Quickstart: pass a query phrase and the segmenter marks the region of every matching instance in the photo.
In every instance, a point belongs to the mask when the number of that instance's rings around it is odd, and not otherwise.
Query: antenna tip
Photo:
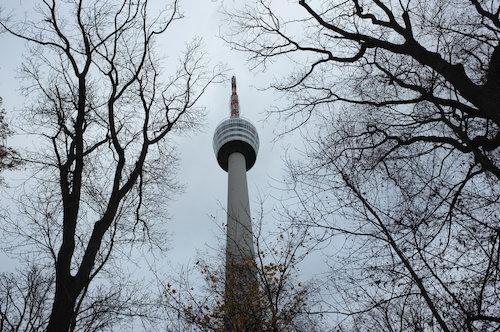
[[[232,85],[231,104],[231,117],[239,117],[239,105],[238,98],[236,90],[236,78],[233,74],[232,79]]]

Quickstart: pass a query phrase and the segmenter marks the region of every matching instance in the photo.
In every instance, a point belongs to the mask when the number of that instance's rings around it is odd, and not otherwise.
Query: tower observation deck
[[[256,277],[255,261],[246,172],[252,168],[255,163],[259,147],[259,138],[255,126],[247,120],[239,116],[239,103],[236,88],[236,80],[233,75],[232,80],[231,109],[230,117],[219,124],[215,131],[213,139],[213,147],[219,166],[228,173],[227,225],[226,252],[225,313],[225,325],[227,331],[249,331],[258,330],[256,318],[249,314],[249,303],[252,296],[259,289]],[[234,326],[234,322],[238,322],[238,326]]]
[[[239,116],[239,106],[238,97],[236,91],[236,80],[233,75],[232,82],[231,109],[231,113],[230,117],[219,124],[216,129],[213,140],[213,147],[220,167],[228,172],[228,160],[231,153],[236,152],[243,154],[245,158],[246,170],[250,170],[253,166],[255,162],[259,147],[259,139],[257,131],[254,125],[247,120]]]

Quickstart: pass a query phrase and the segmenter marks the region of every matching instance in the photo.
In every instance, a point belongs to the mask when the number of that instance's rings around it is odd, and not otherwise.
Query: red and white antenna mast
[[[236,77],[234,76],[232,76],[232,91],[230,105],[231,109],[230,116],[233,117],[239,117],[239,104],[238,97],[236,89]]]

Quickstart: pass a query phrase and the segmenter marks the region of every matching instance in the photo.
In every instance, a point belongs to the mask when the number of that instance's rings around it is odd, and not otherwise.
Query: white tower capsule
[[[226,319],[232,319],[231,316],[241,316],[247,308],[242,307],[241,299],[248,298],[248,292],[256,292],[257,285],[254,266],[255,262],[252,230],[246,173],[255,163],[259,145],[259,140],[256,128],[247,120],[239,117],[239,104],[236,89],[236,79],[233,75],[232,83],[231,108],[230,117],[218,125],[214,133],[213,146],[217,160],[221,168],[228,172],[227,230],[226,247],[226,284],[225,288],[226,314]],[[254,323],[246,322],[247,326]],[[243,317],[243,320],[248,320],[248,317]]]

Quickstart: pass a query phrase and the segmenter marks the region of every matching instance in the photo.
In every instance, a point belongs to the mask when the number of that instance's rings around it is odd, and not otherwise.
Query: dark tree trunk
[[[66,277],[61,277],[58,275],[56,279],[56,287],[54,300],[52,310],[46,332],[53,332],[70,331],[71,322],[75,319],[75,314],[74,310],[76,303],[77,296],[74,294],[79,294],[74,289],[71,280]]]

